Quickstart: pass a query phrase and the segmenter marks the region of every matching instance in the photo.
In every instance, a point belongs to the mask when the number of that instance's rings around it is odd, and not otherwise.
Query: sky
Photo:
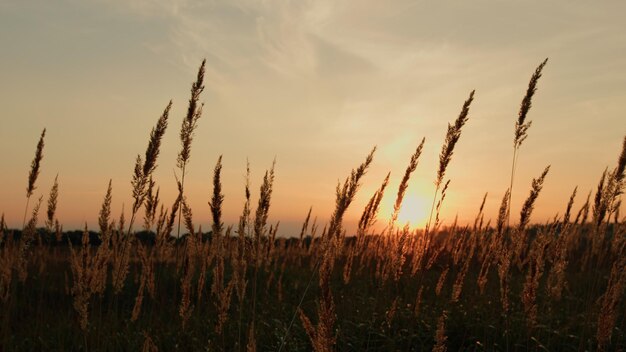
[[[514,123],[532,72],[544,58],[549,57],[528,117],[533,123],[521,148],[513,191],[513,215],[518,213],[533,181],[547,165],[552,165],[532,218],[541,223],[564,211],[570,193],[578,185],[577,210],[606,167],[614,167],[626,132],[626,3],[619,1],[506,1],[244,0],[102,0],[0,1],[0,157],[0,208],[10,227],[21,228],[29,168],[41,130],[47,128],[43,162],[34,197],[46,197],[57,173],[60,193],[57,216],[66,229],[97,226],[98,212],[110,178],[113,184],[113,214],[132,207],[130,182],[136,155],[145,153],[150,130],[171,98],[173,105],[155,176],[167,207],[176,197],[174,173],[180,144],[179,133],[191,86],[202,59],[207,58],[203,114],[195,133],[185,189],[196,224],[208,229],[212,171],[219,156],[223,155],[224,216],[226,224],[235,223],[243,207],[246,160],[250,162],[254,203],[265,171],[276,158],[276,175],[269,220],[273,224],[280,220],[279,235],[296,236],[310,206],[321,228],[333,212],[336,182],[341,181],[377,146],[376,156],[346,217],[347,231],[352,231],[367,201],[388,173],[392,172],[378,222],[384,225],[409,158],[423,137],[427,138],[419,165],[411,180],[400,221],[422,226],[432,203],[438,159],[448,123],[454,121],[471,89],[477,92],[446,175],[452,180],[442,213],[444,225],[458,215],[460,221],[472,221],[486,192],[486,215],[493,220],[510,179]]]

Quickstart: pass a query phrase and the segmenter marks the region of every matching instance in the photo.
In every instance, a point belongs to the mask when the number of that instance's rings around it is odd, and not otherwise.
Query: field
[[[207,233],[199,231],[185,196],[185,169],[190,157],[194,131],[202,110],[198,102],[203,88],[204,62],[191,89],[188,113],[181,128],[181,151],[178,157],[178,198],[171,204],[162,203],[152,176],[157,164],[161,139],[167,127],[170,103],[151,132],[145,156],[138,156],[132,179],[134,204],[118,218],[111,213],[111,184],[102,202],[98,228],[64,233],[55,213],[58,191],[55,183],[46,202],[32,199],[43,155],[45,131],[41,134],[29,176],[23,229],[8,229],[2,216],[0,227],[0,350],[91,351],[126,350],[161,351],[334,351],[507,351],[546,350],[550,351],[625,350],[626,334],[624,291],[626,287],[626,220],[619,214],[625,181],[626,139],[614,167],[606,170],[596,189],[577,210],[573,206],[577,191],[564,201],[564,213],[545,224],[533,224],[532,214],[550,167],[532,181],[520,214],[510,213],[511,192],[522,195],[528,190],[506,190],[496,222],[485,221],[482,202],[472,223],[441,226],[440,217],[448,185],[446,172],[475,96],[473,91],[464,103],[458,118],[449,124],[435,180],[436,188],[430,220],[423,230],[398,225],[396,221],[411,175],[418,165],[424,141],[415,149],[398,190],[389,190],[387,177],[364,209],[355,234],[346,233],[342,222],[375,156],[375,148],[337,187],[335,208],[328,224],[318,223],[308,212],[300,233],[292,238],[277,238],[278,224],[268,224],[275,169],[266,171],[256,202],[252,203],[249,175],[239,223],[227,227],[222,220],[221,157],[214,168],[211,207],[212,228]],[[531,123],[526,119],[545,61],[533,72],[515,127],[511,184],[514,177],[517,157]],[[383,193],[397,193],[393,216],[382,230],[374,230]]]

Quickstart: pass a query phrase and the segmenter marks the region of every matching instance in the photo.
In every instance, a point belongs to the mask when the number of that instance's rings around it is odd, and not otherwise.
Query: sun
[[[402,226],[408,222],[411,228],[417,228],[424,227],[428,219],[428,207],[426,199],[416,194],[407,194],[404,198],[398,215],[397,224],[398,226]]]

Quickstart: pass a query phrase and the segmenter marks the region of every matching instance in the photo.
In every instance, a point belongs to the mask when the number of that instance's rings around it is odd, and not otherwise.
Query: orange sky
[[[80,228],[85,221],[94,228],[109,178],[114,182],[114,213],[131,206],[130,180],[136,155],[145,153],[149,132],[169,100],[175,101],[155,176],[167,205],[175,198],[174,170],[180,145],[178,136],[191,84],[202,58],[207,58],[206,88],[201,99],[206,105],[193,144],[186,189],[197,223],[208,229],[212,170],[219,155],[223,155],[224,212],[226,223],[234,223],[243,205],[246,158],[250,160],[255,198],[265,169],[277,158],[276,179],[269,221],[281,221],[281,235],[296,234],[310,206],[323,223],[333,211],[335,185],[360,163],[375,144],[378,148],[374,162],[346,219],[350,231],[367,201],[390,170],[391,178],[380,216],[386,219],[408,160],[422,137],[427,137],[424,151],[410,185],[407,200],[416,213],[404,211],[400,220],[421,224],[430,207],[439,153],[448,122],[453,122],[469,92],[476,88],[476,97],[447,174],[452,179],[442,217],[449,223],[457,213],[462,221],[472,220],[487,191],[486,216],[493,218],[509,182],[514,122],[532,71],[546,57],[550,58],[528,117],[534,122],[521,149],[513,197],[513,215],[518,212],[532,181],[550,163],[552,167],[535,208],[534,221],[543,221],[563,211],[573,187],[580,187],[575,209],[595,186],[605,166],[614,167],[626,132],[626,44],[623,1],[606,2],[601,6],[583,1],[473,2],[356,1],[217,1],[103,0],[89,3],[67,0],[51,3],[43,0],[0,4],[0,41],[2,45],[0,91],[0,146],[3,171],[0,175],[0,209],[11,227],[21,227],[29,167],[41,129],[48,128],[43,164],[35,195],[47,194],[58,172],[60,185],[58,216],[66,229]]]

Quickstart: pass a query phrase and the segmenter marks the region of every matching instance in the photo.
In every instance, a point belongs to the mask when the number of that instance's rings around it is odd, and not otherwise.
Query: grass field
[[[388,192],[386,178],[364,209],[356,232],[350,236],[343,227],[344,215],[359,191],[362,178],[374,160],[375,149],[337,186],[336,206],[328,223],[317,223],[309,211],[300,233],[289,239],[276,237],[279,224],[268,224],[274,178],[273,167],[265,173],[256,204],[252,203],[248,175],[239,223],[229,226],[222,221],[221,157],[214,168],[211,204],[212,230],[203,233],[195,226],[193,213],[187,202],[184,183],[195,127],[201,115],[200,94],[203,90],[204,62],[192,86],[188,112],[181,127],[181,149],[177,162],[178,197],[171,205],[161,202],[152,173],[156,169],[161,139],[167,128],[170,102],[151,133],[145,156],[138,156],[132,179],[134,205],[115,220],[111,210],[111,184],[103,199],[98,228],[65,233],[55,214],[58,190],[55,182],[47,201],[32,199],[44,151],[45,130],[40,136],[28,181],[23,228],[8,230],[3,215],[0,227],[0,351],[140,350],[147,351],[310,351],[507,351],[546,350],[550,351],[625,350],[626,334],[624,291],[626,287],[626,220],[619,214],[625,181],[626,138],[615,167],[606,170],[596,189],[579,208],[573,207],[577,192],[564,202],[564,214],[544,224],[532,224],[532,214],[550,167],[534,179],[519,215],[510,213],[511,189],[504,191],[499,213],[495,222],[486,221],[482,203],[472,223],[441,226],[440,215],[448,186],[446,172],[475,96],[473,91],[464,103],[458,118],[449,124],[436,175],[432,211],[428,224],[422,230],[399,226],[396,222],[408,184],[421,156],[423,141],[414,152],[397,193],[393,214],[383,230],[374,227],[383,193]],[[546,60],[534,71],[515,126],[511,187],[521,146],[531,125],[527,114]]]

